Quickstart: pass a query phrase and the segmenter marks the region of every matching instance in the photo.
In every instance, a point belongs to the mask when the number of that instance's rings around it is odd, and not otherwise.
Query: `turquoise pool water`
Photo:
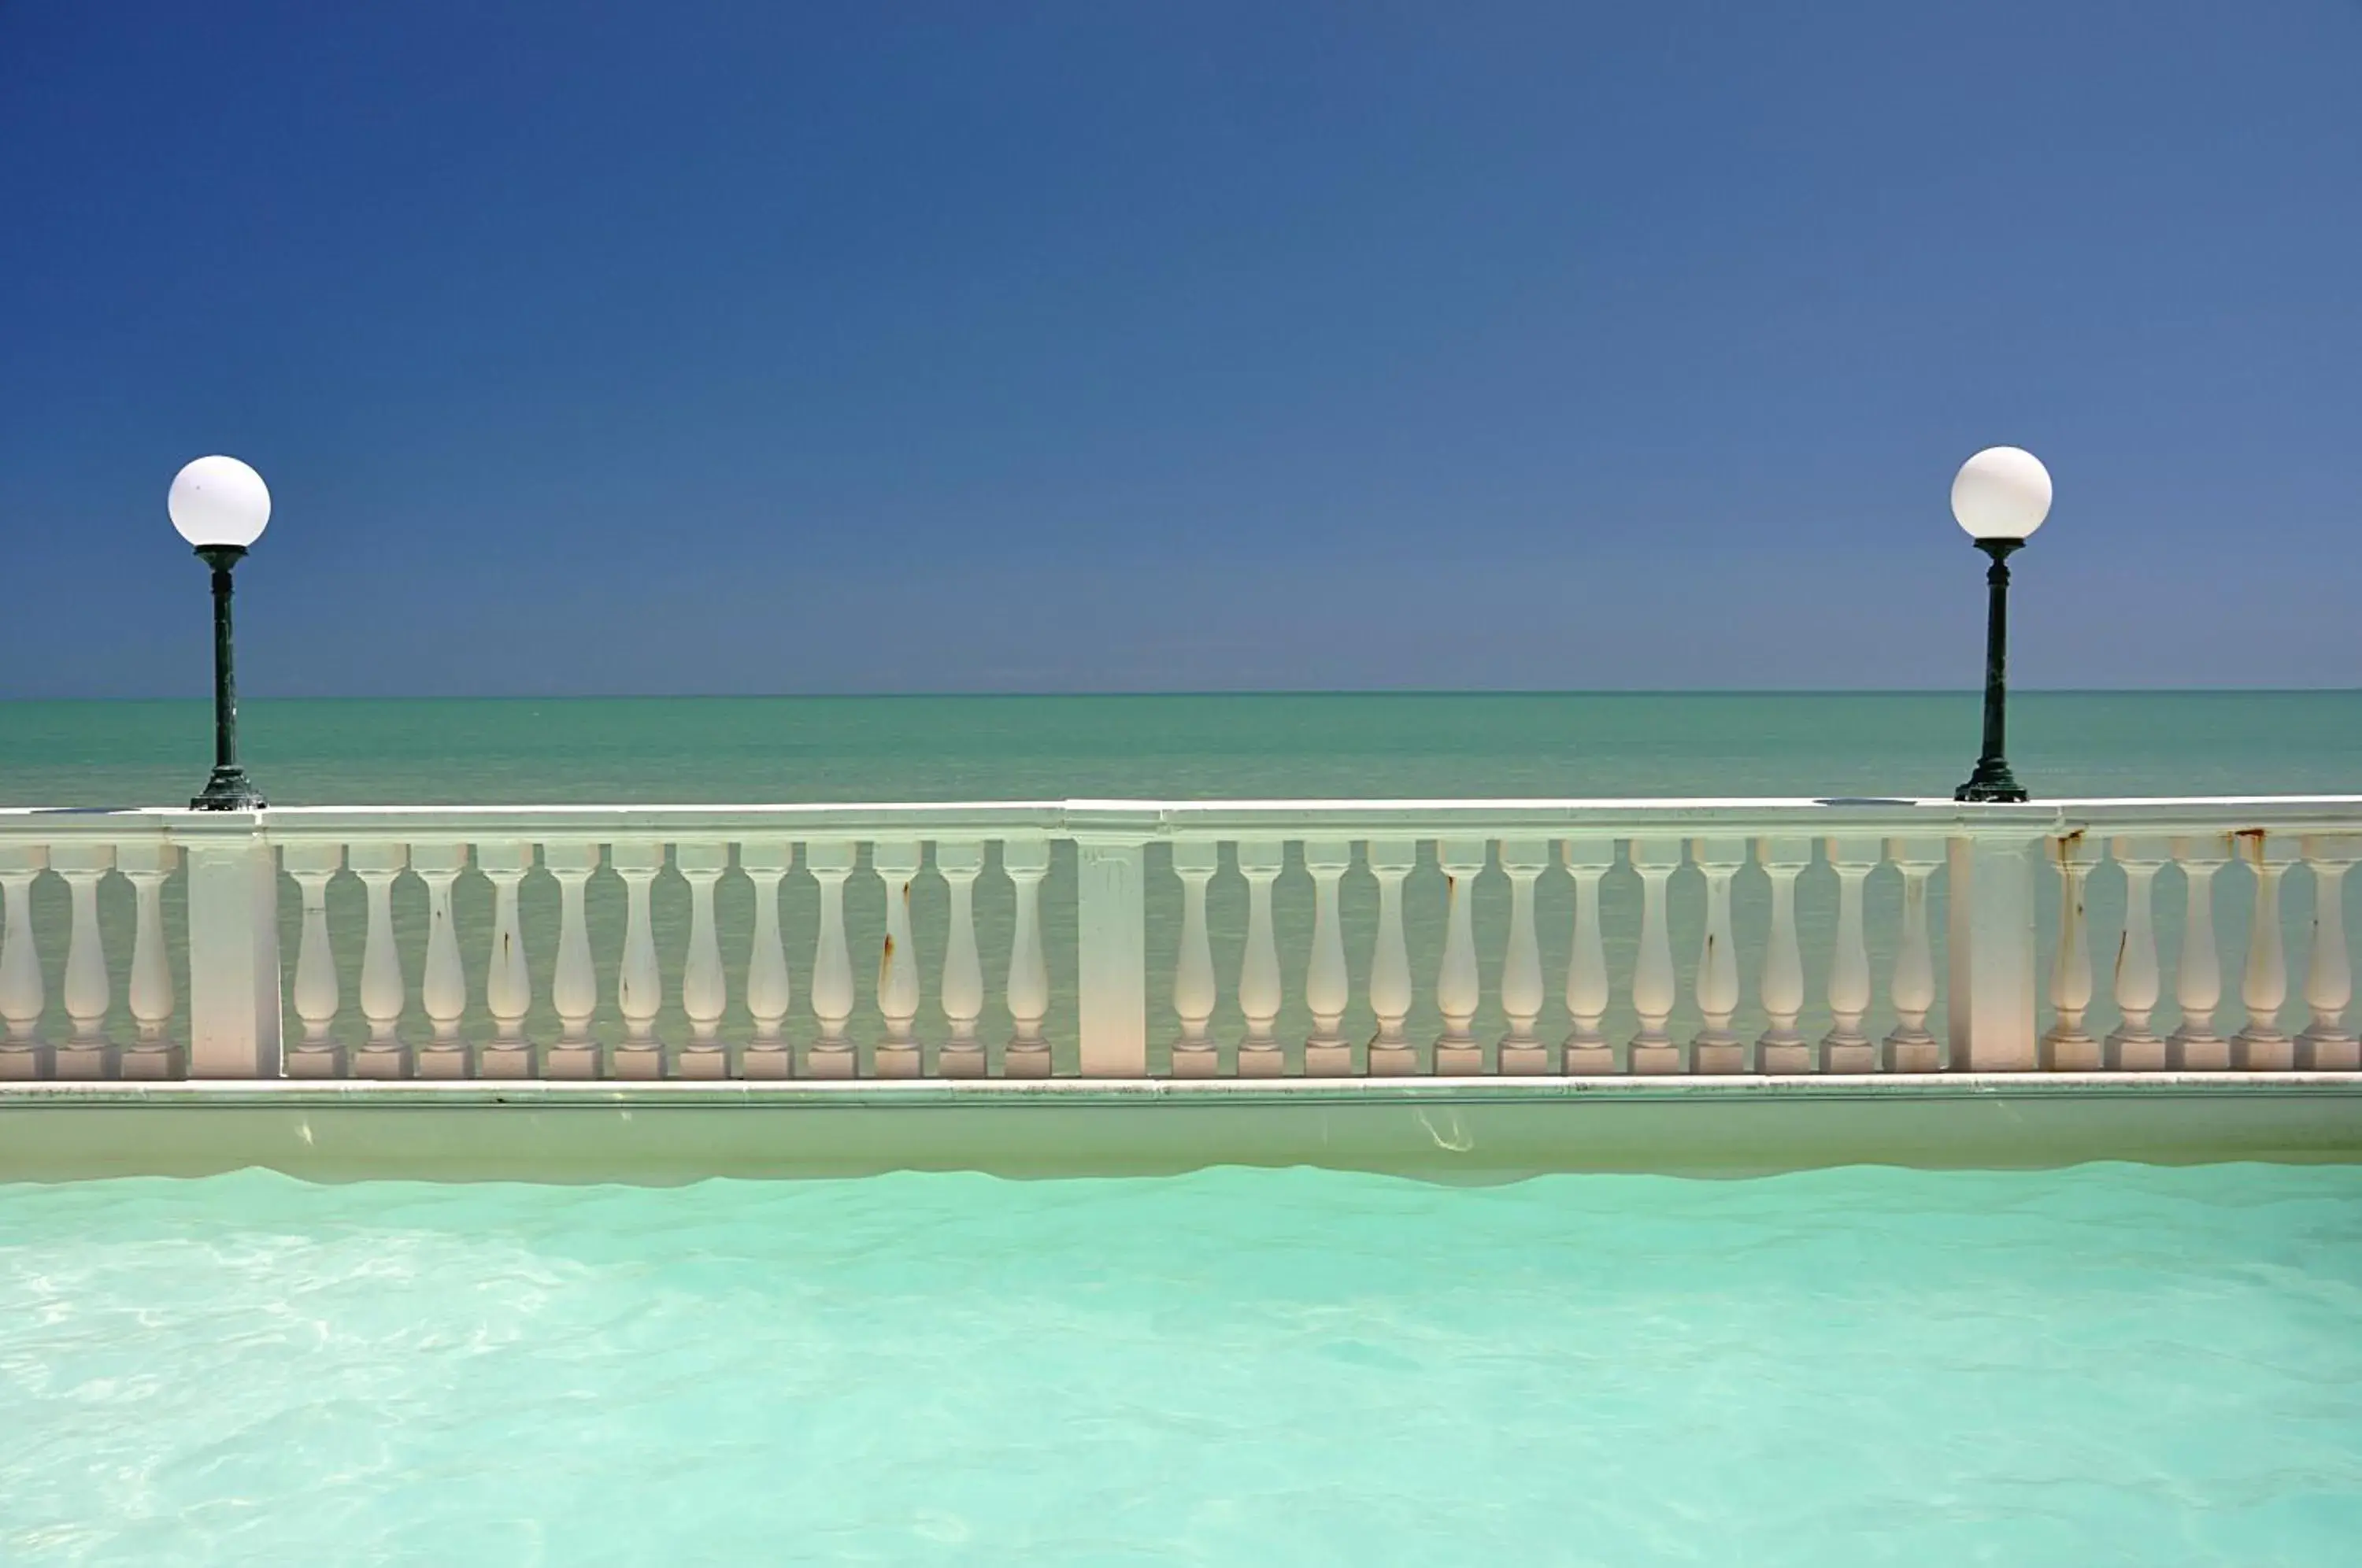
[[[1858,1168],[1732,1183],[1573,1176],[1476,1190],[1329,1173],[1220,1170],[1167,1181],[1014,1184],[956,1175],[660,1189],[385,1184],[313,1187],[271,1176],[0,1187],[0,1562],[1065,1562],[2352,1563],[2362,1531],[2362,1169],[2224,1166],[1963,1175]]]

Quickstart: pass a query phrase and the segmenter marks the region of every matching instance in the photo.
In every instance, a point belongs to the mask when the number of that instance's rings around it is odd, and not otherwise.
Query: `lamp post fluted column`
[[[214,679],[215,765],[204,790],[191,801],[193,810],[259,811],[268,803],[248,778],[238,758],[233,612],[233,569],[248,552],[242,546],[203,546],[194,552],[210,567],[214,624]]]
[[[2014,777],[2006,756],[2006,686],[2008,558],[2025,541],[2010,537],[1976,540],[1977,547],[1992,558],[1986,580],[1989,587],[1981,750],[1970,779],[1956,790],[1956,800],[1966,801],[2025,801],[2028,794]]]

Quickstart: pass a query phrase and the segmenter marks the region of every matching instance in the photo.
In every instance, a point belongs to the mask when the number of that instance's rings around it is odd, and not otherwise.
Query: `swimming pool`
[[[1021,1182],[950,1174],[656,1188],[384,1182],[315,1187],[270,1174],[0,1186],[0,1559],[14,1562],[974,1561],[1042,1562],[2346,1562],[2362,1515],[2362,1166],[2100,1165],[2039,1173],[1926,1173],[1864,1166],[1732,1182],[1584,1174],[1474,1189],[1326,1171],[1215,1169],[1176,1178]]]

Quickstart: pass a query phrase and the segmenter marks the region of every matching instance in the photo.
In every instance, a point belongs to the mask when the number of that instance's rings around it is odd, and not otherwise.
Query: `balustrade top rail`
[[[1911,797],[1167,801],[1121,800],[844,803],[412,805],[277,807],[256,813],[194,812],[181,808],[0,808],[0,837],[45,840],[256,834],[279,841],[338,837],[381,830],[411,838],[475,839],[509,833],[580,839],[770,829],[789,836],[1038,834],[1048,837],[1150,840],[1231,837],[1258,832],[1431,836],[1440,831],[1556,835],[1707,827],[1729,834],[1849,831],[1915,834],[2061,834],[2086,827],[2145,833],[2338,832],[2362,827],[2362,795],[2094,798],[1992,804]]]

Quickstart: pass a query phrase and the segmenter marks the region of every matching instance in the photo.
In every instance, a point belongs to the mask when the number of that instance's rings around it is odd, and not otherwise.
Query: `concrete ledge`
[[[977,1170],[1013,1176],[1168,1174],[1219,1164],[1309,1165],[1461,1181],[1498,1181],[1557,1170],[1739,1176],[1857,1163],[1941,1168],[2036,1168],[2106,1159],[2179,1164],[2235,1160],[2362,1161],[2362,1073],[2002,1075],[1225,1080],[947,1080],[737,1083],[370,1082],[39,1083],[0,1087],[0,1179],[60,1180],[130,1176],[199,1176],[258,1165],[319,1181],[371,1178],[677,1182],[709,1176],[857,1176],[900,1169]]]
[[[158,1081],[38,1081],[0,1083],[0,1111],[17,1104],[264,1105],[418,1104],[423,1105],[867,1105],[1193,1102],[1517,1102],[1592,1097],[1615,1099],[1810,1098],[1881,1099],[2179,1094],[2362,1093],[2362,1071],[2183,1071],[2180,1072],[1499,1076],[1396,1077],[1175,1078],[640,1079],[215,1079]]]

